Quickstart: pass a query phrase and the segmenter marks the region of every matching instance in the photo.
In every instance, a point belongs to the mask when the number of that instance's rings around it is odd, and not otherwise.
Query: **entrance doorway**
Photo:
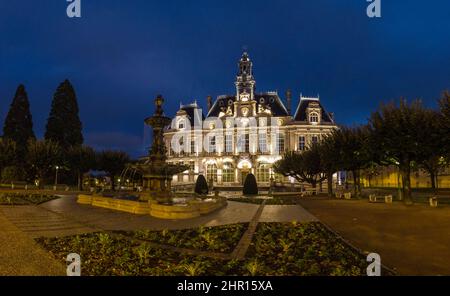
[[[247,176],[250,172],[250,170],[248,169],[244,170],[243,168],[241,171],[241,184],[244,185],[245,181],[245,180]]]

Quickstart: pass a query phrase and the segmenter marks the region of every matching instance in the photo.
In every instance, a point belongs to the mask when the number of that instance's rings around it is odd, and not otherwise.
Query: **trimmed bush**
[[[208,186],[206,179],[203,175],[199,175],[196,182],[195,189],[195,193],[196,193],[200,195],[207,195],[209,191]]]
[[[247,175],[244,183],[243,194],[246,195],[257,195],[258,193],[258,188],[255,176],[251,173]]]

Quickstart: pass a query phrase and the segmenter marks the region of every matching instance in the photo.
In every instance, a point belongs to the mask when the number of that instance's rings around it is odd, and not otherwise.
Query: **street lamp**
[[[58,182],[58,172],[60,168],[59,166],[55,166],[55,181],[54,190],[56,191],[57,186]]]

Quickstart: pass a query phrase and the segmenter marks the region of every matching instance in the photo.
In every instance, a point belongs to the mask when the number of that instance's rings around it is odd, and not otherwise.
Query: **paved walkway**
[[[3,207],[0,207],[0,276],[12,276],[21,275],[25,276],[48,275],[66,275],[65,266],[52,257],[51,254],[39,247],[32,238],[31,238],[9,221],[3,214]]]
[[[450,275],[450,207],[434,208],[424,205],[405,206],[401,202],[388,205],[381,203],[372,204],[365,200],[334,200],[322,199],[306,200],[300,202],[302,206],[317,217],[320,221],[325,223],[336,231],[353,244],[365,251],[378,253],[381,255],[382,263],[389,267],[396,269],[400,275]]]
[[[277,207],[235,202],[229,202],[227,207],[205,216],[186,220],[165,220],[154,218],[148,215],[137,215],[84,205],[77,204],[75,196],[64,196],[59,199],[54,200],[38,206],[0,206],[0,275],[65,275],[65,267],[34,242],[33,238],[63,236],[99,231],[150,229],[154,230],[191,228],[201,226],[215,226],[229,224],[250,222],[251,227],[245,234],[233,253],[224,255],[232,258],[244,256],[258,222],[290,222],[294,220],[301,222],[313,221],[317,220],[299,205]]]
[[[248,228],[241,238],[238,244],[233,252],[231,256],[234,259],[244,259],[246,253],[250,245],[255,232],[256,232],[257,226],[259,222],[259,220],[263,212],[265,205],[265,200],[259,207],[257,211],[252,219],[249,224]]]
[[[95,207],[76,203],[76,197],[67,196],[46,203],[36,208],[36,212],[43,209],[59,214],[71,221],[75,221],[80,224],[92,229],[115,230],[126,230],[149,229],[153,230],[172,229],[178,229],[198,227],[202,225],[207,226],[214,226],[238,223],[249,223],[258,211],[259,205],[246,203],[234,202],[230,201],[226,207],[210,214],[192,219],[180,220],[167,220],[155,218],[148,215],[137,215]],[[265,206],[261,216],[261,222],[290,222],[294,220],[301,222],[313,221],[316,219],[300,206],[296,205],[290,206],[281,206],[279,210],[274,210],[274,206]],[[39,234],[46,235],[43,232]]]

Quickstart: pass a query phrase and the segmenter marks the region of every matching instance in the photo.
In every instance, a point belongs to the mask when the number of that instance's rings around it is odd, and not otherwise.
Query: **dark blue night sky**
[[[254,71],[258,91],[278,90],[283,97],[286,89],[291,88],[296,99],[300,93],[307,96],[319,95],[328,112],[334,112],[339,124],[362,123],[379,104],[403,96],[409,99],[422,98],[428,106],[434,107],[442,91],[450,88],[450,0],[382,0],[382,19],[369,19],[366,14],[367,1],[363,0],[276,0],[267,1],[207,0],[178,1],[168,0],[82,0],[82,19],[69,19],[66,15],[66,0],[0,0],[0,121],[2,125],[18,83],[25,83],[29,95],[37,136],[43,135],[53,93],[60,82],[69,77],[77,91],[86,142],[98,148],[121,148],[135,156],[144,153],[149,130],[144,129],[143,119],[153,112],[153,98],[160,92],[166,99],[166,113],[172,116],[182,102],[187,103],[196,99],[205,106],[206,96],[233,93],[238,60],[245,45],[254,63]]]

